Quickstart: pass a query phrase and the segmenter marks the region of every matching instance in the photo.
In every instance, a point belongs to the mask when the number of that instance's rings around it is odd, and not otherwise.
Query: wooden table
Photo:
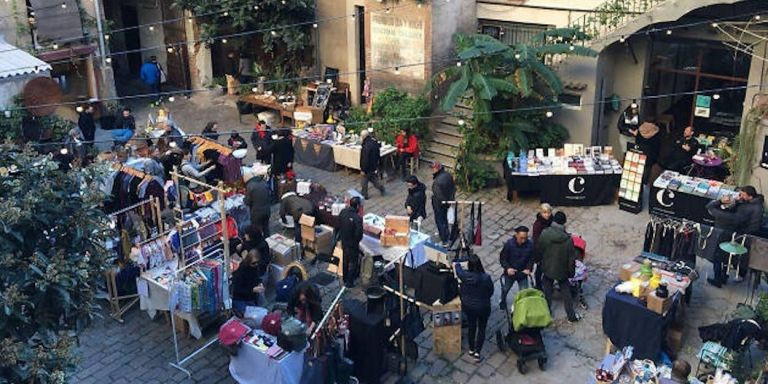
[[[356,170],[361,170],[360,162],[361,148],[360,146],[356,146],[352,147],[343,145],[334,145],[333,150],[335,163],[344,167]],[[380,157],[385,159],[389,156],[393,167],[396,168],[394,156],[393,156],[396,152],[396,147],[388,147],[386,148],[381,148],[380,153]]]
[[[237,101],[276,111],[281,116],[281,127],[285,122],[285,118],[294,119],[293,114],[296,106],[287,107],[282,103],[279,102],[276,97],[272,96],[253,94],[248,94],[239,97]],[[240,123],[242,123],[241,114],[238,113]]]

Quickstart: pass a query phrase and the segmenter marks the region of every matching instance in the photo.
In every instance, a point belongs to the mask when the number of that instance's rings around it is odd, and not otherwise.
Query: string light
[[[7,110],[4,111],[4,115],[6,118],[10,118],[12,114],[11,111]]]
[[[276,36],[277,34],[278,33],[274,30],[273,30],[270,32],[272,36]]]
[[[54,43],[52,46],[53,49],[58,49],[59,47],[57,43]]]
[[[230,14],[229,13],[225,11],[223,14],[224,17],[226,17]]]
[[[459,119],[458,121],[458,125],[463,126],[465,125],[465,121],[463,119]]]
[[[254,10],[259,10],[259,6],[257,5],[255,5],[254,8]]]
[[[760,20],[761,18],[761,16],[759,15],[755,15],[755,20]]]
[[[188,20],[188,22],[192,23],[194,21],[193,17],[189,17]]]
[[[104,60],[108,63],[111,63],[112,62],[112,58],[110,57],[108,57]]]
[[[174,52],[174,48],[172,47],[168,47],[167,50],[168,53],[172,53]]]
[[[258,88],[257,87],[253,87],[252,89],[251,87],[251,91],[254,93],[257,93],[258,92]]]
[[[104,35],[104,39],[107,40],[111,39],[110,38],[110,36],[111,35],[108,34]]]
[[[518,53],[517,53],[514,55],[515,59],[520,59],[521,57],[522,56]]]
[[[715,94],[711,97],[715,100],[721,99],[720,98],[720,94],[716,94],[718,93]]]
[[[547,118],[551,118],[553,116],[553,112],[551,111],[547,111],[546,114],[545,114]]]
[[[62,9],[66,9],[67,8],[67,4],[66,3],[62,3],[61,6]]]
[[[575,46],[574,45],[570,45],[569,48],[570,51],[574,51],[575,50]]]
[[[622,35],[619,40],[622,43],[624,43],[626,39],[624,35]]]
[[[710,25],[714,28],[718,28],[719,24],[717,23],[713,23]]]
[[[154,26],[149,26],[148,29],[150,31],[154,31]]]
[[[672,34],[672,30],[667,30],[666,33],[667,35],[671,35]]]
[[[313,28],[318,28],[318,24],[317,23],[313,23]]]
[[[389,9],[391,8],[386,8],[385,13],[388,14],[389,14],[391,10]]]
[[[62,148],[60,151],[61,154],[63,155],[67,155],[68,151],[67,148]]]
[[[170,96],[168,99],[169,102],[175,102],[175,98],[174,96]]]
[[[457,67],[461,67],[462,66],[462,62],[461,61],[457,61],[456,65]]]
[[[229,41],[226,39],[227,38],[223,39],[220,41],[224,44],[225,44]]]
[[[82,113],[84,110],[85,109],[81,106],[77,106],[76,109],[76,110],[78,113]]]

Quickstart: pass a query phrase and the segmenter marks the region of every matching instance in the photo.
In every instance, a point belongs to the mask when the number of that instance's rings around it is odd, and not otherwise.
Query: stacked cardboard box
[[[410,238],[410,224],[408,216],[399,216],[389,215],[385,217],[385,227],[380,239],[382,246],[389,247],[393,246],[408,247]]]
[[[299,250],[298,244],[293,240],[279,234],[274,234],[266,239],[268,245],[269,245],[272,256],[272,263],[283,266],[290,264],[298,258]]]
[[[333,246],[333,228],[325,225],[315,226],[316,219],[314,217],[306,215],[302,215],[299,221],[302,239],[302,245],[305,251],[305,257],[310,261],[320,254],[330,254]]]

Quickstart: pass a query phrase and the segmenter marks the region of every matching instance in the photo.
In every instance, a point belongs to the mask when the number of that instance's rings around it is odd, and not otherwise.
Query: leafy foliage
[[[391,143],[395,140],[401,129],[410,129],[410,131],[422,140],[429,136],[428,120],[424,118],[430,115],[430,106],[428,101],[423,97],[411,97],[406,93],[391,87],[379,93],[375,97],[372,110],[373,114],[373,128],[377,138]]]
[[[446,89],[440,105],[442,110],[450,112],[460,101],[472,107],[471,125],[465,126],[464,143],[460,149],[459,162],[466,166],[457,168],[460,178],[466,181],[465,185],[474,188],[484,183],[479,180],[486,176],[486,169],[473,163],[477,153],[491,153],[501,156],[504,152],[539,147],[559,147],[568,139],[566,128],[545,117],[547,110],[558,107],[557,97],[563,90],[562,82],[555,71],[545,64],[554,58],[569,55],[596,56],[595,52],[579,44],[590,37],[576,28],[562,28],[542,32],[525,44],[507,45],[487,35],[469,35],[459,34],[455,36],[457,65],[451,65],[438,72],[429,83],[429,90]]]
[[[212,44],[215,37],[247,32],[245,36],[235,36],[227,37],[231,45],[246,47],[245,41],[257,44],[253,52],[267,55],[261,57],[261,64],[267,73],[271,74],[278,69],[284,69],[288,75],[283,77],[295,77],[304,64],[311,62],[310,52],[312,48],[312,22],[315,16],[315,0],[223,0],[219,1],[201,0],[174,0],[174,6],[192,12],[200,24],[203,38]],[[251,31],[264,31],[260,33],[248,33]]]
[[[14,142],[21,142],[22,138],[22,123],[24,119],[31,116],[23,107],[21,97],[17,95],[14,99],[11,107],[7,110],[10,114],[9,118],[4,116],[0,117],[0,141],[8,140]],[[74,124],[67,120],[54,115],[49,116],[37,117],[34,118],[42,132],[49,132],[52,141],[59,141],[64,138],[69,130]]]
[[[0,146],[0,249],[0,338],[0,382],[25,383],[64,383],[75,368],[75,337],[95,314],[94,287],[101,278],[105,265],[106,252],[102,247],[108,228],[107,218],[98,207],[103,198],[96,184],[107,171],[96,166],[64,172],[59,171],[58,164],[48,156],[42,156],[28,148],[23,150],[15,146],[5,144]]]

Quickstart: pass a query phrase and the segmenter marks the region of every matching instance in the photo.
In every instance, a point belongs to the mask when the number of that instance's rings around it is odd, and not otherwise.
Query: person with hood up
[[[264,164],[271,164],[272,148],[272,139],[269,127],[267,126],[265,121],[262,120],[257,123],[254,130],[251,135],[251,141],[256,151],[256,159],[260,161]]]
[[[379,179],[379,168],[381,156],[380,151],[380,143],[372,137],[369,130],[364,130],[361,132],[362,146],[360,156],[360,164],[362,176],[361,185],[361,190],[363,197],[367,200],[369,199],[368,188],[369,182],[373,183],[374,187],[380,191],[381,195],[385,195],[385,189]]]
[[[468,354],[478,363],[482,362],[483,358],[481,352],[485,339],[485,335],[487,323],[491,310],[491,305],[490,301],[494,291],[493,282],[491,278],[485,271],[481,261],[478,256],[473,254],[469,259],[466,272],[462,267],[460,263],[457,262],[453,265],[457,276],[460,281],[460,295],[462,306],[462,310],[466,316],[468,324],[469,350]]]
[[[405,202],[405,208],[411,222],[417,221],[419,218],[424,219],[427,217],[426,210],[426,186],[422,183],[419,180],[416,175],[411,175],[406,178],[406,182],[408,187],[408,195]]]
[[[553,222],[549,228],[544,229],[535,247],[534,256],[529,264],[529,271],[534,263],[538,263],[542,271],[542,277],[541,286],[551,309],[553,289],[556,281],[563,291],[563,299],[568,321],[572,323],[580,320],[581,316],[576,313],[573,306],[573,299],[568,291],[569,283],[568,279],[574,276],[575,270],[575,264],[577,253],[571,235],[566,232],[565,227],[567,218],[564,212],[558,211],[553,216]]]
[[[447,172],[439,161],[435,161],[432,166],[433,176],[432,193],[432,204],[434,213],[435,221],[440,239],[443,246],[447,246],[450,234],[448,222],[448,212],[449,204],[442,203],[446,201],[452,201],[455,199],[456,187],[452,176]]]
[[[271,197],[269,189],[266,182],[260,177],[256,177],[247,172],[244,176],[246,192],[244,200],[245,204],[249,207],[251,216],[251,224],[261,230],[266,238],[270,236],[269,226],[271,211]]]
[[[707,204],[706,208],[715,220],[715,227],[723,230],[717,243],[731,241],[733,234],[756,234],[762,225],[764,201],[763,195],[758,194],[753,186],[748,185],[739,188],[739,195],[735,200],[727,195],[718,200],[714,200]],[[714,255],[713,267],[715,277],[706,279],[710,284],[718,288],[727,283],[727,266],[723,264],[727,259],[728,255],[718,248]],[[740,276],[736,279],[737,283],[746,275],[748,262],[748,253],[739,257],[740,269],[739,267]]]

